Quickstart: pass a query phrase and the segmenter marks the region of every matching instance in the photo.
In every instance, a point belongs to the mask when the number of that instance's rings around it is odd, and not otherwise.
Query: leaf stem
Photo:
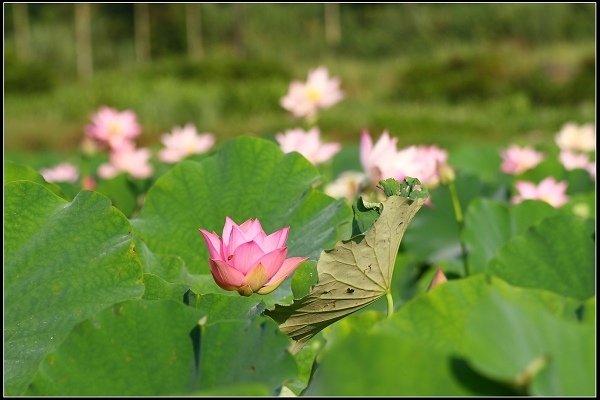
[[[394,311],[393,298],[391,293],[392,292],[388,290],[386,293],[387,305],[387,317],[388,319],[392,317]]]
[[[459,227],[459,231],[462,231],[464,225],[463,214],[460,202],[454,181],[448,182],[448,186],[450,194],[456,220]],[[465,276],[469,276],[470,274],[469,268],[467,260],[467,254],[466,247],[464,243],[459,236],[459,241],[461,248],[463,262],[464,268]]]

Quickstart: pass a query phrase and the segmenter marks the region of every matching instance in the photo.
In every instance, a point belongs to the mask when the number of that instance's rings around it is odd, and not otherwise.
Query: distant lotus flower
[[[192,124],[187,124],[183,127],[175,127],[170,134],[162,134],[161,141],[165,147],[159,153],[159,159],[166,163],[175,163],[190,155],[207,152],[215,144],[215,138],[213,134],[209,133],[198,134],[196,127]]]
[[[589,173],[591,178],[595,181],[596,179],[596,166],[595,162],[589,162],[586,166],[585,168],[588,172]]]
[[[566,194],[567,184],[566,180],[558,182],[552,177],[547,177],[537,185],[531,182],[519,181],[515,184],[518,194],[512,198],[512,204],[517,204],[528,199],[544,201],[557,208],[565,204],[569,200]]]
[[[344,198],[349,201],[353,201],[361,191],[362,187],[366,185],[367,177],[363,172],[347,171],[339,175],[337,179],[326,186],[324,190],[326,194],[335,198]]]
[[[286,259],[288,249],[285,245],[288,236],[289,226],[267,235],[257,219],[249,219],[239,226],[227,216],[221,239],[215,232],[209,232],[203,229],[198,229],[204,238],[209,254],[209,262],[212,274],[217,284],[222,288],[226,290],[236,291],[243,296],[249,296],[253,293],[266,294],[276,289],[307,257],[294,257]]]
[[[559,148],[563,150],[578,152],[589,152],[595,149],[596,138],[595,125],[593,124],[585,124],[580,126],[574,123],[570,122],[564,125],[555,137],[555,141]]]
[[[288,93],[280,101],[281,106],[292,113],[296,117],[311,117],[316,115],[317,111],[331,106],[338,102],[344,97],[343,93],[340,89],[340,80],[337,78],[329,78],[327,67],[320,67],[310,71],[306,83],[298,81],[293,81],[289,86]]]
[[[559,155],[559,160],[566,170],[582,169],[586,169],[590,161],[589,156],[585,153],[579,153],[566,150],[562,150]]]
[[[79,171],[77,167],[72,164],[68,163],[62,163],[53,167],[40,170],[41,174],[47,182],[69,182],[73,183],[76,182],[79,176]]]
[[[514,145],[508,146],[508,148],[501,152],[502,162],[501,168],[502,172],[512,175],[518,175],[538,165],[544,158],[544,154],[535,150],[532,146],[521,147]]]
[[[87,136],[106,146],[113,151],[119,151],[125,149],[130,149],[134,148],[133,139],[141,133],[141,128],[136,119],[135,113],[129,110],[120,112],[110,107],[101,107],[92,117],[91,123],[84,129]]]
[[[401,173],[398,157],[398,152],[396,148],[397,144],[397,138],[390,137],[387,131],[384,131],[374,146],[372,139],[367,131],[363,131],[361,135],[360,148],[360,161],[365,172],[371,181],[377,183],[380,179],[395,178]]]
[[[325,143],[320,140],[320,130],[316,127],[306,131],[300,128],[288,130],[281,134],[276,134],[275,137],[281,148],[284,153],[296,151],[300,153],[311,162],[314,164],[319,164],[329,160],[341,149],[340,143]]]
[[[87,190],[93,190],[95,189],[97,184],[95,180],[92,176],[87,176],[83,178],[81,184],[82,189]]]
[[[440,166],[446,165],[448,157],[448,152],[433,145],[422,145],[420,146],[412,146],[402,149],[398,153],[398,166],[400,173],[395,179],[401,180],[407,177],[411,177],[419,179],[422,183],[430,188],[437,186],[441,181],[440,172]]]
[[[117,175],[122,172],[125,172],[135,178],[143,179],[152,175],[153,171],[152,167],[149,163],[149,161],[151,154],[150,150],[143,148],[138,149],[127,149],[117,152],[110,153],[109,163],[102,164],[98,169],[98,175],[102,178],[109,179]]]

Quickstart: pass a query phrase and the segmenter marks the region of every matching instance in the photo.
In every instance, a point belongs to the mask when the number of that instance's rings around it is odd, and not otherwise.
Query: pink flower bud
[[[209,261],[211,272],[217,284],[225,290],[236,290],[240,295],[249,296],[253,293],[268,294],[277,288],[307,257],[294,257],[286,259],[288,249],[285,245],[290,227],[283,228],[269,235],[265,233],[258,219],[249,219],[239,226],[227,216],[221,239],[215,232],[209,232],[203,229],[199,229],[204,239],[209,252]]]
[[[427,289],[427,291],[428,291],[442,284],[447,281],[447,279],[441,268],[442,267],[438,267],[436,272],[430,284]]]

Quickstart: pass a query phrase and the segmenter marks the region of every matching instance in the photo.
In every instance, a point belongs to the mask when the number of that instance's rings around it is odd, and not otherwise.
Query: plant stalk
[[[456,188],[454,181],[448,182],[448,186],[450,194],[456,220],[459,228],[459,232],[462,232],[464,225],[463,214],[462,209]],[[464,243],[459,236],[459,241],[461,248],[462,257],[464,268],[465,277],[470,275],[470,273],[467,258],[467,252],[466,247]]]
[[[387,317],[389,320],[392,316],[394,312],[393,298],[390,290],[386,293],[387,305]]]

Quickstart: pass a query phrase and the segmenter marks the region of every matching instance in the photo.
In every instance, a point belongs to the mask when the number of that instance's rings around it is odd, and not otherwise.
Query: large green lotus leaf
[[[595,227],[592,221],[569,216],[558,216],[545,219],[525,233],[514,237],[499,251],[497,256],[491,260],[488,266],[488,271],[493,274],[502,278],[513,285],[544,289],[583,300],[595,294]]]
[[[432,347],[461,354],[468,350],[468,343],[464,341],[466,321],[473,309],[484,299],[492,293],[497,293],[503,297],[513,299],[521,304],[531,304],[542,307],[558,317],[571,321],[577,321],[577,310],[581,305],[580,301],[560,296],[551,292],[513,287],[500,279],[479,274],[467,278],[449,281],[427,292],[420,295],[408,302],[388,320],[377,325],[374,330],[400,334],[404,337],[417,339]]]
[[[509,239],[518,234],[525,232],[528,228],[537,223],[547,216],[555,215],[559,212],[553,207],[545,202],[533,201],[526,201],[517,205],[510,206],[494,200],[480,198],[473,201],[469,207],[465,216],[462,238],[467,246],[469,268],[471,273],[483,272],[487,264],[497,253],[501,246],[505,244]]]
[[[186,301],[187,304],[200,310],[202,318],[206,317],[205,323],[209,324],[220,321],[233,320],[250,320],[256,318],[264,309],[264,305],[257,303],[255,298],[260,296],[245,297],[243,296],[231,296],[209,293],[211,294],[199,295],[190,294]]]
[[[475,394],[462,385],[454,375],[452,361],[446,353],[426,345],[419,341],[400,336],[380,333],[363,335],[355,332],[324,355],[312,381],[305,394],[311,396],[439,396]]]
[[[200,365],[200,389],[205,389],[243,383],[263,383],[270,388],[271,394],[286,381],[296,376],[297,372],[296,362],[287,350],[290,340],[279,331],[278,327],[271,319],[257,318],[250,322],[246,320],[222,320],[211,324],[209,310],[208,323],[201,328]]]
[[[266,313],[280,324],[281,329],[296,341],[295,348],[300,347],[323,328],[348,315],[372,303],[390,291],[393,271],[398,250],[403,235],[415,215],[425,201],[425,197],[414,200],[392,194],[381,205],[381,215],[366,234],[356,236],[349,240],[337,242],[333,249],[323,251],[317,263],[317,268],[319,281],[308,295],[288,306],[278,306]]]
[[[197,389],[198,385],[193,339],[190,333],[198,326],[199,310],[167,300],[155,301],[135,300],[114,305],[77,326],[58,350],[46,357],[27,394],[51,396],[148,396],[181,394]]]
[[[500,168],[501,164],[501,149],[494,145],[488,146],[463,144],[459,147],[452,150],[449,155],[449,163],[458,170],[464,173],[472,174],[485,182],[493,184],[507,184],[510,178],[501,172]]]
[[[251,383],[245,384],[236,384],[220,387],[179,394],[182,395],[187,396],[215,398],[215,397],[236,396],[243,397],[241,396],[256,397],[266,397],[272,394],[272,392],[268,387],[263,384]]]
[[[461,247],[459,239],[460,231],[453,209],[448,187],[440,186],[431,191],[431,206],[425,206],[414,219],[406,233],[402,243],[402,249],[415,255],[419,260],[435,264],[437,262],[454,258],[459,258],[461,254]],[[469,175],[459,175],[455,183],[463,212],[467,209],[470,201],[480,196],[485,188],[477,178]]]
[[[471,312],[467,321],[465,334],[466,354],[472,366],[489,376],[527,389],[530,394],[540,396],[592,396],[595,392],[595,327],[588,324],[565,320],[549,313],[543,305],[530,303],[526,304],[516,299],[490,292]]]
[[[4,165],[4,184],[20,180],[31,181],[42,185],[57,195],[67,200],[67,196],[62,192],[60,187],[53,183],[46,182],[41,174],[40,174],[32,168],[26,165],[18,164],[8,160],[5,160]]]
[[[125,173],[121,173],[113,178],[105,180],[99,180],[94,190],[110,198],[114,206],[121,210],[126,216],[131,216],[138,206],[137,198],[138,194],[135,185],[129,177]]]
[[[173,254],[181,257],[191,273],[209,273],[208,253],[198,228],[214,231],[221,235],[226,215],[239,224],[250,218],[259,218],[265,231],[269,233],[287,226],[291,227],[287,244],[289,249],[288,256],[308,256],[314,259],[322,249],[331,246],[337,240],[350,235],[352,211],[344,202],[335,200],[311,188],[318,178],[318,173],[315,167],[297,153],[284,154],[274,143],[258,138],[240,137],[225,144],[215,155],[200,162],[188,161],[181,162],[162,176],[149,191],[139,218],[133,221],[134,226],[153,252],[161,254]]]
[[[82,192],[70,203],[60,198],[38,183],[19,181],[5,185],[4,234],[4,375],[7,394],[20,394],[25,390],[45,355],[59,346],[75,325],[114,303],[142,296],[143,291],[141,266],[134,250],[130,224],[122,214],[110,205],[110,201],[102,195],[91,192]]]

